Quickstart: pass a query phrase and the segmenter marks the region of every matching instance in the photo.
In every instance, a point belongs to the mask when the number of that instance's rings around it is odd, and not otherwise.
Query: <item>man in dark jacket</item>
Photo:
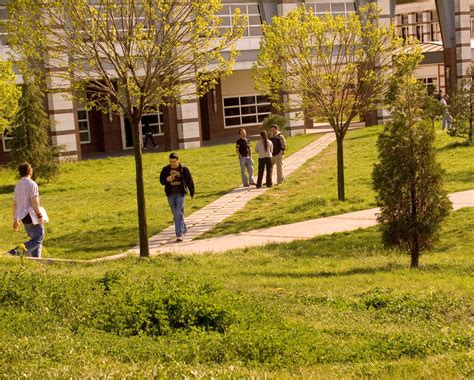
[[[277,184],[282,184],[284,179],[283,166],[283,160],[286,147],[286,141],[284,137],[277,127],[279,126],[275,124],[271,126],[272,137],[270,139],[273,144],[272,161],[272,165],[276,166],[277,172]]]
[[[195,191],[194,183],[190,172],[188,168],[179,162],[179,156],[175,153],[171,153],[169,156],[169,165],[163,167],[160,176],[160,183],[165,186],[165,191],[173,216],[177,241],[181,242],[185,233],[188,231],[184,220],[184,204],[185,196],[188,192],[193,199]]]

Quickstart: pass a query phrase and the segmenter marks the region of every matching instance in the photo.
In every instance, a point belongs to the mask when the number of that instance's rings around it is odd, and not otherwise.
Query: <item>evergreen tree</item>
[[[384,245],[395,246],[404,250],[411,256],[411,267],[418,267],[420,253],[432,246],[443,219],[449,214],[450,202],[442,186],[442,168],[436,161],[434,145],[434,129],[424,113],[423,106],[426,102],[426,95],[422,85],[417,82],[412,73],[419,60],[411,61],[401,62],[391,87],[389,98],[393,121],[388,123],[378,140],[379,162],[375,165],[373,173],[373,186],[378,193],[377,200],[382,212],[377,216],[382,229]]]
[[[25,83],[22,87],[22,95],[19,102],[19,109],[15,117],[12,122],[12,133],[13,135],[11,157],[11,165],[14,167],[23,162],[28,162],[33,166],[35,178],[39,178],[48,180],[59,174],[59,162],[57,158],[60,148],[52,145],[49,134],[50,126],[50,120],[45,110],[45,96],[39,85],[34,81],[25,79]]]

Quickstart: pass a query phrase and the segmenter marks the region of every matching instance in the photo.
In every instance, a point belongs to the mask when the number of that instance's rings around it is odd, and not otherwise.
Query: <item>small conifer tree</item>
[[[19,102],[19,109],[15,117],[12,122],[12,136],[13,134],[11,157],[11,165],[15,167],[22,162],[28,162],[33,166],[35,178],[50,180],[59,173],[59,162],[57,157],[61,147],[52,146],[49,134],[50,126],[50,120],[45,110],[45,97],[44,93],[34,80],[25,80],[25,84],[22,87],[22,95]]]
[[[420,253],[433,245],[443,219],[449,214],[450,202],[442,186],[442,168],[436,161],[434,143],[434,129],[422,110],[426,95],[424,89],[416,80],[413,71],[420,59],[408,59],[399,61],[398,73],[394,78],[388,98],[394,121],[388,123],[378,140],[379,162],[375,165],[373,173],[373,185],[378,194],[377,200],[382,212],[378,215],[378,221],[381,225],[384,244],[388,246],[394,246],[406,251],[411,257],[411,268],[418,267]]]

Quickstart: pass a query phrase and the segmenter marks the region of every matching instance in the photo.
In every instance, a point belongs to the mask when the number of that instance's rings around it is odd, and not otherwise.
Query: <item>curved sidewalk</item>
[[[317,236],[349,231],[375,226],[377,224],[376,215],[379,211],[378,207],[371,209],[354,212],[285,225],[228,235],[212,238],[188,242],[169,244],[161,247],[153,252],[154,255],[166,253],[178,253],[182,254],[193,253],[213,253],[222,252],[233,249],[240,249],[248,247],[265,245],[271,243],[280,243],[312,238]],[[457,210],[464,207],[474,207],[474,190],[459,192],[448,195],[453,205],[453,210]]]

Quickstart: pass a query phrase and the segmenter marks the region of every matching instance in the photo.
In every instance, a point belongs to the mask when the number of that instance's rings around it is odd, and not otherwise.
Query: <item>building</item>
[[[165,107],[145,116],[155,132],[155,138],[162,147],[170,149],[199,147],[205,141],[237,136],[238,128],[244,127],[254,134],[259,130],[261,121],[271,112],[271,103],[255,89],[251,68],[258,56],[260,42],[263,36],[262,23],[271,23],[273,16],[283,15],[303,2],[320,14],[327,12],[340,15],[356,12],[358,8],[371,0],[249,0],[222,0],[223,7],[220,13],[223,28],[231,26],[231,15],[236,7],[241,8],[241,13],[249,16],[244,36],[236,44],[240,53],[231,76],[221,80],[217,87],[202,98],[186,104],[171,108]],[[425,59],[415,75],[427,86],[428,91],[450,91],[465,73],[472,60],[473,45],[471,39],[474,22],[474,0],[375,0],[383,10],[381,22],[396,21],[399,35],[405,38],[413,36],[422,42]],[[53,143],[65,146],[64,158],[80,159],[96,152],[110,153],[131,149],[133,145],[131,129],[126,118],[113,114],[104,114],[99,111],[86,111],[83,105],[75,103],[58,94],[49,94],[47,101],[49,114],[52,121],[51,136]],[[295,118],[298,109],[286,115],[288,122],[288,132],[292,135],[303,133],[312,126],[312,121]],[[0,161],[7,161],[9,157],[9,136],[2,136],[0,147]],[[374,123],[381,122],[389,116],[381,109],[368,121]],[[4,36],[0,34],[0,55],[5,58],[8,51]],[[6,0],[0,0],[0,18],[6,18]],[[17,83],[22,83],[19,75]]]

